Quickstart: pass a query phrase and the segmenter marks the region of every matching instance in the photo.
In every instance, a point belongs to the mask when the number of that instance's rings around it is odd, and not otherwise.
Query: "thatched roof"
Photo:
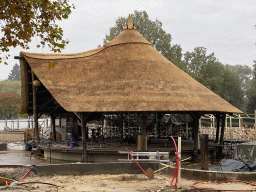
[[[242,112],[208,89],[177,67],[162,55],[132,26],[130,20],[127,27],[114,39],[100,48],[85,52],[74,54],[41,54],[21,52],[31,69],[56,100],[65,110],[73,112],[103,112],[126,111],[170,111],[183,112],[194,111],[213,112],[242,113]],[[51,62],[56,62],[56,66],[52,69],[48,67]],[[25,70],[24,66],[20,69]],[[23,95],[27,92],[23,91]]]

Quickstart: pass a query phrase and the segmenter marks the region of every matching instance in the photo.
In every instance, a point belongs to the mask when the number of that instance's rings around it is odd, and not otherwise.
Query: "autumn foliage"
[[[6,119],[8,119],[12,117],[12,112],[15,119],[16,118],[17,118],[20,108],[21,102],[21,97],[20,95],[12,94],[8,92],[9,93],[0,93],[0,119],[8,118]]]
[[[15,47],[19,46],[25,49],[29,49],[28,43],[32,41],[31,37],[37,37],[38,40],[40,40],[36,47],[48,45],[51,51],[58,52],[65,47],[69,40],[62,40],[63,32],[62,28],[57,25],[56,21],[64,19],[67,19],[71,12],[71,10],[74,6],[68,4],[68,0],[53,0],[55,1],[47,0],[0,0],[0,24],[2,37],[0,40],[0,64],[4,59],[8,59],[8,55],[1,55],[1,53],[8,52],[10,47]]]

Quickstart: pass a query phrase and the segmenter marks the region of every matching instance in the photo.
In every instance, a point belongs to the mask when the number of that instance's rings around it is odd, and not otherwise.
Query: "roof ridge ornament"
[[[128,20],[126,25],[123,29],[123,30],[128,29],[136,29],[135,25],[134,25],[130,14],[128,17]]]

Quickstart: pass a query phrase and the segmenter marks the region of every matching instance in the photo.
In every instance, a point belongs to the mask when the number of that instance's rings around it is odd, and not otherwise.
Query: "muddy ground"
[[[172,179],[172,175],[155,174],[155,179],[149,180],[146,175],[142,174],[131,174],[109,175],[101,174],[103,175],[86,175],[82,176],[72,175],[61,176],[59,175],[43,176],[41,177],[32,172],[31,172],[24,178],[25,179],[21,182],[25,184],[20,185],[21,183],[14,181],[12,185],[8,186],[3,182],[0,181],[1,184],[0,191],[19,191],[50,192],[57,191],[62,192],[66,191],[77,192],[134,192],[141,191],[139,192],[160,191],[204,191],[202,190],[196,190],[191,186],[197,181],[181,179],[181,188],[177,190],[175,186],[171,187],[170,183]],[[224,183],[220,184],[208,181],[194,185],[199,188],[207,188],[209,192],[209,188],[217,190],[232,190],[252,190],[250,191],[256,190],[256,186],[252,186],[244,183]],[[0,176],[10,178],[19,181],[24,175],[28,169],[22,168],[0,168]]]

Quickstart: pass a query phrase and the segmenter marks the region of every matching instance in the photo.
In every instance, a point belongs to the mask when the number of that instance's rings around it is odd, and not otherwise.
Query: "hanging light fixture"
[[[34,86],[37,87],[41,85],[39,84],[41,84],[39,80],[34,80],[33,83]]]

